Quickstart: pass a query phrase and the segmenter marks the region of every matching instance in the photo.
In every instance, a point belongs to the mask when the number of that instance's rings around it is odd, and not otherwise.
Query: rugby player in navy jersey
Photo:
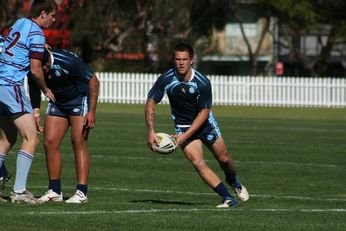
[[[27,180],[34,156],[35,149],[38,142],[37,134],[34,117],[30,103],[25,94],[24,85],[24,79],[30,69],[35,82],[42,91],[50,100],[54,101],[54,96],[50,89],[46,86],[42,69],[42,60],[44,49],[45,39],[42,28],[48,28],[55,20],[57,5],[54,0],[36,0],[31,4],[30,14],[30,18],[23,18],[19,19],[11,26],[4,42],[0,56],[0,168],[5,160],[9,151],[16,141],[18,132],[22,139],[22,143],[18,152],[16,164],[16,173],[14,185],[10,196],[12,203],[27,203],[34,204],[40,202],[26,189]]]
[[[158,140],[155,134],[154,122],[156,105],[161,101],[166,92],[170,103],[172,117],[175,125],[176,135],[172,135],[177,140],[177,145],[181,147],[186,157],[191,163],[205,183],[209,185],[214,191],[222,197],[222,203],[216,206],[219,208],[224,208],[237,206],[237,202],[235,198],[231,196],[227,189],[216,174],[207,164],[203,156],[203,144],[205,144],[213,154],[224,172],[227,182],[232,188],[240,200],[244,201],[248,200],[249,195],[245,187],[237,179],[233,160],[228,152],[227,147],[221,135],[220,130],[211,110],[212,102],[212,93],[210,81],[205,75],[192,68],[194,53],[193,49],[189,44],[181,43],[175,46],[173,50],[173,54],[174,67],[160,76],[149,91],[145,109],[145,113],[147,128],[147,136],[148,146],[152,151]]]
[[[48,191],[41,197],[38,200],[42,202],[55,201],[59,202],[63,201],[63,194],[61,188],[61,172],[62,162],[61,153],[59,147],[67,130],[71,125],[71,140],[74,153],[77,182],[76,193],[65,202],[70,203],[83,203],[87,202],[87,192],[89,169],[89,153],[87,147],[87,142],[89,130],[95,127],[95,118],[99,87],[99,83],[98,79],[94,73],[78,56],[71,52],[59,49],[54,49],[49,52],[46,48],[43,63],[43,68],[47,85],[51,89],[55,96],[55,101],[49,101],[46,113],[43,132],[44,136],[44,145],[46,153],[46,162],[49,180]],[[29,74],[29,90],[32,106],[36,112],[35,117],[39,119],[40,98],[41,100],[40,92],[33,85]],[[37,127],[39,127],[39,120],[37,120]]]

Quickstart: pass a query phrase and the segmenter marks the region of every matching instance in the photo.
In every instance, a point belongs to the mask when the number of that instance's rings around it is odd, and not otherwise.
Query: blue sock
[[[236,173],[234,172],[232,172],[227,174],[225,173],[226,178],[226,182],[233,188],[240,188],[241,186],[241,185],[237,178],[236,177]]]
[[[2,177],[6,178],[8,175],[8,171],[5,165],[4,161],[0,162],[3,164],[1,165],[0,163],[1,168],[0,166],[0,177]]]
[[[227,189],[222,182],[218,185],[217,184],[217,188],[216,186],[213,190],[220,195],[223,199],[224,200],[232,200],[234,199],[230,194]]]
[[[6,155],[5,155],[1,153],[0,154],[0,177],[2,177],[8,174],[6,174],[7,171],[4,163],[6,158]]]
[[[61,183],[60,179],[56,179],[58,180],[49,180],[49,189],[53,190],[55,193],[60,194],[61,194]]]
[[[33,162],[34,157],[33,155],[28,153],[23,150],[20,150],[18,153],[16,165],[16,175],[15,182],[13,187],[13,191],[16,192],[22,192],[26,190],[26,184],[30,168],[31,168],[32,160]]]
[[[84,184],[78,184],[77,186],[77,190],[79,190],[83,192],[85,196],[86,194],[87,196],[87,192],[88,186]]]

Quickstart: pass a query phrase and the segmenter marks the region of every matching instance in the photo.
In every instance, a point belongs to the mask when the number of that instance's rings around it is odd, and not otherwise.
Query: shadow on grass
[[[197,205],[204,205],[204,203],[186,202],[177,201],[161,200],[153,200],[147,199],[149,200],[132,200],[128,202],[133,203],[140,203],[155,204],[159,204],[176,205],[184,205],[188,206]]]

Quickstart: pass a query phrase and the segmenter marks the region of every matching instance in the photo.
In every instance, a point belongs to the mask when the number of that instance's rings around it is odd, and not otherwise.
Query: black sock
[[[78,184],[77,186],[77,190],[79,190],[85,194],[83,195],[87,195],[87,191],[88,187],[86,184]]]
[[[230,173],[226,174],[225,172],[226,180],[226,181],[231,187],[236,188],[240,188],[241,186],[240,182],[238,181],[236,177],[236,173],[234,172]]]
[[[56,179],[58,180],[49,180],[49,189],[53,190],[55,193],[60,194],[61,194],[61,183],[60,179]]]
[[[4,162],[3,163],[0,169],[0,177],[2,177],[6,178],[8,176],[8,172]]]
[[[227,189],[222,182],[218,185],[217,184],[217,188],[216,186],[213,190],[217,193],[225,200],[233,199],[233,198],[230,194]]]

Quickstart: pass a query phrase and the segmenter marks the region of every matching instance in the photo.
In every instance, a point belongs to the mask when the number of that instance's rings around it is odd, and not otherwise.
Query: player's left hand
[[[181,134],[172,134],[171,137],[172,137],[176,140],[176,144],[177,148],[186,141],[188,137],[185,136],[185,133]]]
[[[88,112],[86,116],[85,115],[83,125],[85,128],[92,129],[95,127],[95,115],[93,113],[89,112]]]

